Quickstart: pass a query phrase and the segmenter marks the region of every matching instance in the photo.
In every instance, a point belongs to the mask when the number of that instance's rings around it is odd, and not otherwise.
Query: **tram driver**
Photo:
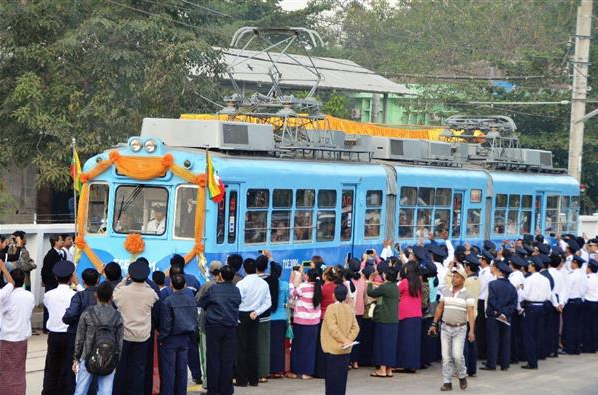
[[[161,205],[156,205],[154,208],[154,218],[150,220],[146,226],[146,233],[163,234],[165,230],[165,225],[166,221],[165,214],[165,207]]]

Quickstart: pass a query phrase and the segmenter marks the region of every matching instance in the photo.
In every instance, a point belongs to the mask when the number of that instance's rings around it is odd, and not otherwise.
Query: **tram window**
[[[313,208],[315,203],[315,190],[311,189],[300,189],[296,191],[296,208]]]
[[[174,227],[174,236],[181,238],[194,238],[195,220],[197,199],[198,187],[194,186],[180,186],[176,192],[175,220]],[[224,198],[218,205],[217,230],[217,240],[220,245],[224,241]]]
[[[116,190],[113,226],[114,231],[118,233],[127,233],[136,232],[144,234],[157,235],[163,235],[166,229],[168,193],[165,188],[140,185],[135,186],[125,185],[121,185]]]
[[[353,222],[353,190],[342,190],[341,215],[341,241],[346,241],[351,240],[352,236]]]
[[[399,238],[413,238],[414,218],[414,209],[410,208],[404,208],[400,210],[399,219]]]
[[[579,197],[575,196],[571,197],[571,204],[569,224],[569,231],[574,234],[575,234],[577,230],[577,226],[579,211]]]
[[[448,231],[450,220],[450,209],[436,209],[434,213],[434,221],[433,225],[435,237],[441,237],[444,231]]]
[[[417,208],[417,224],[416,237],[419,238],[428,239],[431,229],[432,213],[432,209],[422,208]]]
[[[237,191],[231,191],[229,199],[228,224],[228,243],[231,244],[236,242],[237,215]]]
[[[335,237],[336,212],[327,210],[319,210],[317,216],[317,241],[333,241]]]
[[[271,217],[271,236],[270,241],[274,243],[288,242],[290,238],[290,226],[291,210],[273,210]]]
[[[542,196],[538,194],[535,198],[535,222],[536,230],[540,232],[541,232],[542,206]]]
[[[451,189],[447,188],[438,188],[437,190],[436,188],[435,206],[440,206],[445,207],[450,205],[451,197]]]
[[[457,239],[461,237],[461,231],[462,203],[463,193],[455,193],[453,197],[453,209],[452,232],[452,237]]]
[[[509,208],[511,208],[518,209],[520,206],[520,195],[509,195]]]
[[[494,213],[494,234],[497,235],[504,235],[505,233],[505,221],[506,211],[497,209]]]
[[[523,195],[522,198],[522,208],[525,209],[530,209],[531,211],[532,205],[532,196],[530,195]]]
[[[508,211],[507,224],[507,235],[515,235],[519,234],[518,223],[518,215],[519,211],[517,210],[510,210]]]
[[[559,196],[548,196],[546,202],[546,208],[545,227],[544,225],[545,232],[557,232],[559,228],[558,224],[559,220]]]
[[[263,208],[267,209],[269,205],[269,190],[265,189],[249,189],[247,192],[247,209],[256,208]]]
[[[267,222],[267,211],[247,211],[245,215],[245,244],[251,244],[264,243],[266,242]]]
[[[89,193],[87,227],[87,233],[99,234],[106,232],[109,190],[109,185],[96,183],[89,186]]]
[[[318,208],[332,208],[336,207],[336,191],[334,190],[319,190],[318,193]]]
[[[532,219],[532,212],[530,211],[523,211],[521,212],[519,229],[521,234],[526,234],[531,233]]]
[[[431,206],[434,204],[435,196],[435,190],[432,188],[419,188],[418,193],[418,206]]]
[[[292,190],[288,189],[275,189],[273,192],[273,208],[292,208]]]
[[[401,189],[401,193],[400,206],[414,206],[416,205],[417,197],[417,188],[413,187],[402,187]]]
[[[217,235],[216,239],[218,244],[223,244],[225,235],[225,216],[226,200],[225,198],[218,202],[217,213]]]
[[[559,223],[559,232],[566,232],[567,230],[567,225],[568,213],[570,204],[570,200],[569,196],[563,196],[562,195],[560,204]]]
[[[480,229],[481,211],[480,209],[469,209],[467,212],[467,237],[479,237],[480,233]]]
[[[364,236],[367,238],[375,238],[380,236],[381,211],[382,201],[382,191],[367,191],[366,196],[366,205],[368,208],[365,214],[365,221]]]
[[[498,208],[506,208],[507,206],[507,195],[505,194],[497,194],[496,196],[496,200],[495,207]]]
[[[304,241],[312,241],[313,219],[313,212],[310,210],[296,210],[295,213],[294,236],[294,240],[299,242]]]

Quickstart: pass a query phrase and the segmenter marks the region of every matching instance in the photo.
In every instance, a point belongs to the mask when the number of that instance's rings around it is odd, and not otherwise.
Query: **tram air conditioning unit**
[[[452,159],[451,144],[442,142],[424,140],[408,139],[393,139],[378,137],[372,137],[370,149],[373,153],[372,157],[377,159],[390,160],[415,161],[420,161],[441,160],[446,161]]]
[[[239,122],[232,122],[216,120],[165,119],[153,118],[144,118],[142,126],[141,135],[158,137],[167,145],[173,147],[202,148],[213,148],[225,151],[229,150],[250,151],[274,151],[274,144],[273,129],[271,125],[258,124]]]

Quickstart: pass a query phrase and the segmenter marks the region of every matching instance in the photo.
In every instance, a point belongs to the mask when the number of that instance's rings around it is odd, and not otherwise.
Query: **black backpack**
[[[88,372],[94,375],[103,376],[109,375],[117,368],[119,353],[116,335],[116,324],[119,314],[115,311],[107,324],[101,322],[93,307],[89,311],[96,328],[94,340],[92,347],[89,351],[85,361],[85,367]]]

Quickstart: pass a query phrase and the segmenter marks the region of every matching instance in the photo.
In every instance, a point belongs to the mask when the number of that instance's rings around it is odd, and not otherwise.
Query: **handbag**
[[[294,334],[291,322],[291,312],[288,302],[285,306],[285,307],[287,311],[287,327],[285,335],[286,338],[290,340],[294,339]]]

